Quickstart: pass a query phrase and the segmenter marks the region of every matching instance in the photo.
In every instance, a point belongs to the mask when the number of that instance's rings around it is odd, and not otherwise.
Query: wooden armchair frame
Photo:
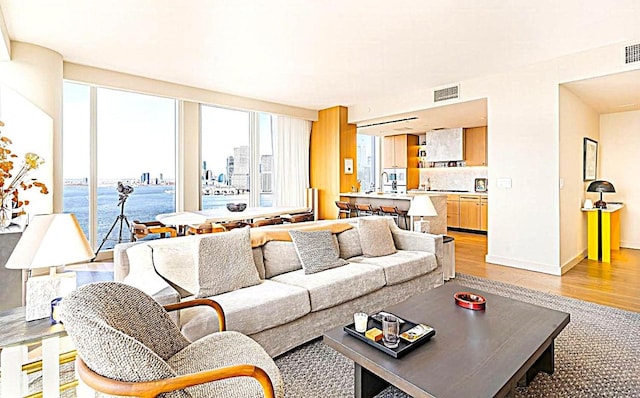
[[[162,393],[173,391],[200,384],[235,377],[252,377],[259,382],[263,390],[265,398],[274,398],[275,394],[270,378],[262,368],[251,365],[238,365],[198,372],[170,378],[145,382],[123,382],[107,378],[92,371],[78,355],[76,365],[80,378],[90,387],[95,390],[109,395],[132,396],[143,398],[153,398]],[[210,306],[215,310],[218,316],[220,331],[226,331],[226,321],[223,309],[216,301],[208,299],[196,299],[188,301],[163,306],[167,312],[202,305]]]

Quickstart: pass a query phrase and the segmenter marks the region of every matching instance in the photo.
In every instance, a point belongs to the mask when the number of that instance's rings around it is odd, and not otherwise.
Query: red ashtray
[[[486,301],[484,297],[474,293],[468,292],[458,292],[454,294],[454,298],[457,305],[468,309],[475,310],[484,310],[485,308]]]

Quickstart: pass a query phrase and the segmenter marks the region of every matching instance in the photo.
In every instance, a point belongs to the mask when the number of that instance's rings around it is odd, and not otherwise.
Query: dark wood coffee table
[[[397,305],[384,309],[401,317],[417,323],[422,323],[435,327],[436,335],[429,341],[398,360],[345,333],[341,326],[324,333],[323,342],[355,362],[355,397],[372,397],[390,384],[415,397],[502,397],[511,395],[518,383],[528,384],[540,370],[552,375],[554,368],[554,339],[570,321],[569,314],[453,284],[445,285],[415,296]],[[487,301],[485,311],[474,311],[455,305],[453,294],[460,291],[470,291],[484,296]]]

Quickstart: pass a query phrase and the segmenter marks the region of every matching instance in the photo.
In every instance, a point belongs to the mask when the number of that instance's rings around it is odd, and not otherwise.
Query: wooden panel
[[[339,106],[319,111],[318,116],[318,121],[313,123],[311,137],[310,160],[310,186],[318,189],[318,219],[335,219],[337,213],[335,203],[339,198],[340,192],[349,192],[357,180],[357,161],[356,126],[347,123],[347,108]],[[344,159],[348,157],[354,159],[354,173],[350,175],[344,175]]]
[[[447,194],[447,226],[449,227],[456,228],[460,227],[460,214],[459,195],[451,194]]]
[[[488,202],[487,198],[481,197],[480,202],[480,228],[483,232],[488,230]]]
[[[588,259],[598,261],[599,258],[598,253],[599,249],[598,234],[599,223],[598,222],[598,211],[587,211],[588,221]]]
[[[406,155],[407,159],[407,190],[414,189],[418,189],[420,182],[420,171],[418,168],[418,162],[419,158],[417,156],[419,148],[418,141],[419,137],[415,135],[406,135],[406,144],[407,151]]]
[[[407,159],[407,148],[408,150],[407,139],[408,135],[404,134],[405,135],[400,135],[394,136],[394,151],[395,167],[400,168],[408,168]]]
[[[395,161],[395,155],[394,136],[388,136],[383,138],[382,157],[383,157],[382,162],[382,168],[390,168],[394,167]]]
[[[464,130],[464,145],[465,161],[467,166],[483,166],[487,165],[486,146],[487,148],[487,128],[485,127],[468,128]]]
[[[476,230],[480,230],[480,200],[479,196],[460,196],[460,228]]]

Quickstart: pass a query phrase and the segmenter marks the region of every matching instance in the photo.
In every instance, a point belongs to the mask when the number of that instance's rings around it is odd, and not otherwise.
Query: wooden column
[[[319,111],[318,121],[313,122],[311,137],[310,160],[310,186],[318,189],[318,219],[335,219],[337,215],[337,209],[334,202],[339,199],[340,192],[350,192],[352,187],[357,184],[357,160],[356,125],[347,123],[347,107],[338,106]],[[344,165],[344,158],[353,158],[353,174],[345,174]]]

